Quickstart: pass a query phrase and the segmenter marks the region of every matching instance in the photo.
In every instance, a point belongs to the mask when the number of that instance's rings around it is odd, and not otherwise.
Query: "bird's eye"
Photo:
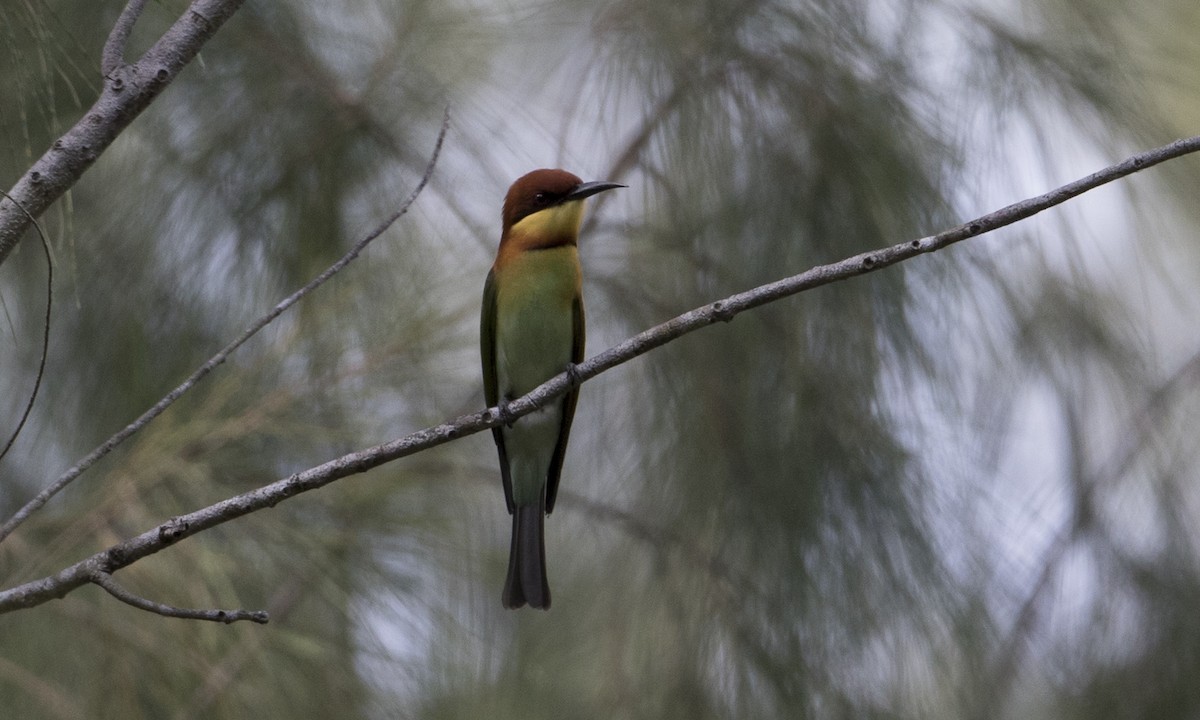
[[[543,205],[547,202],[548,198],[548,194],[545,192],[537,192],[534,197],[535,203],[539,205]]]

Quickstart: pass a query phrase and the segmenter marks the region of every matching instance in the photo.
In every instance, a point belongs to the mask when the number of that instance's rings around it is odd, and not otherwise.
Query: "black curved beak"
[[[604,191],[619,188],[628,187],[618,183],[599,181],[585,182],[577,186],[564,197],[565,201],[581,200]]]

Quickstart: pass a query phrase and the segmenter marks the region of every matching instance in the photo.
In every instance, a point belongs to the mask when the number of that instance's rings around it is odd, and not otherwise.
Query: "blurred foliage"
[[[215,626],[148,615],[87,587],[58,602],[0,617],[0,706],[13,718],[473,717],[1194,717],[1198,708],[1200,574],[1194,433],[1200,408],[1194,161],[1182,160],[985,238],[851,282],[819,289],[679,340],[584,387],[558,511],[547,521],[553,611],[508,613],[498,603],[508,531],[491,441],[479,434],[214,529],[116,574],[131,591],[178,606],[269,608],[270,626]],[[433,183],[410,212],[343,273],[248,344],[205,383],[83,477],[0,546],[3,586],[40,577],[159,522],[330,458],[481,407],[476,341],[479,293],[499,233],[498,204],[509,181],[534,166],[557,166],[630,186],[593,206],[583,243],[591,352],[701,303],[864,250],[922,235],[1061,183],[1197,126],[1198,108],[1194,2],[1016,0],[1002,7],[960,0],[890,0],[884,3],[759,1],[416,2],[248,3],[46,217],[58,280],[48,381],[29,426],[0,468],[0,512],[3,516],[140,413],[270,306],[328,265],[401,202],[423,170],[445,104],[453,126]],[[9,186],[97,95],[99,51],[122,3],[25,0],[0,5],[0,181]],[[16,418],[36,368],[45,268],[30,239],[0,269],[0,417]],[[130,52],[150,44],[187,6],[182,0],[148,3]]]

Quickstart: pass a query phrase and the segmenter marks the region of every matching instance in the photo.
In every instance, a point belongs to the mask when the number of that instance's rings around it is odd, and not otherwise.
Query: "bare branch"
[[[125,54],[129,36],[145,6],[145,0],[129,0],[112,29],[103,48],[101,58],[101,71],[105,78],[125,64]]]
[[[1094,188],[1164,161],[1200,150],[1200,135],[1148,151],[1040,196],[1021,201],[941,233],[848,258],[702,306],[641,333],[552,378],[524,396],[509,403],[504,418],[516,418],[534,411],[578,384],[684,335],[719,321],[729,321],[739,313],[809,289],[880,270],[885,267],[1015,223]],[[367,471],[391,461],[497,426],[503,421],[499,408],[488,408],[368,449],[351,453],[267,485],[171,520],[142,534],[112,546],[53,575],[0,592],[0,613],[31,607],[65,595],[91,581],[96,571],[112,572],[158,552],[187,537],[331,483],[343,477]]]
[[[130,64],[118,64],[105,74],[106,80],[99,98],[78,122],[51,146],[18,181],[10,194],[34,216],[38,216],[72,186],[124,129],[146,108],[195,56],[204,44],[242,4],[245,0],[194,0],[186,11],[140,59]],[[0,200],[0,265],[5,261],[30,224],[29,218],[11,202]],[[116,47],[125,45],[122,39],[110,37],[103,63],[107,66]],[[120,17],[115,34],[124,21],[131,27],[136,17],[130,3]]]
[[[125,603],[142,610],[168,617],[212,621],[228,624],[242,620],[246,620],[265,625],[269,619],[267,611],[229,610],[211,609],[213,610],[178,608],[146,599],[129,592],[117,583],[109,572],[97,571],[91,576],[91,582],[101,587],[112,596]]]
[[[134,421],[112,436],[32,498],[0,527],[0,543],[32,514],[99,460],[144,427],[228,358],[239,347],[309,293],[319,287],[350,263],[374,240],[405,214],[428,183],[438,159],[449,124],[449,110],[447,109],[432,153],[423,175],[415,188],[394,213],[356,243],[347,253],[304,286],[283,300],[247,328],[235,339],[197,369],[193,374]]]

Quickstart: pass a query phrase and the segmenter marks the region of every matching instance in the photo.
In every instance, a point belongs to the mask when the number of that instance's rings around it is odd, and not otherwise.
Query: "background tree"
[[[549,523],[554,611],[512,614],[499,607],[508,526],[490,441],[475,435],[210,531],[121,572],[123,585],[178,605],[268,607],[273,624],[220,626],[150,617],[89,588],[33,610],[0,617],[0,704],[15,717],[809,717],[1187,717],[1196,711],[1198,558],[1194,531],[1197,392],[1194,161],[1182,161],[954,250],[800,296],[689,337],[584,385],[559,508]],[[545,3],[248,3],[46,216],[58,280],[48,380],[29,426],[0,468],[0,515],[7,517],[46,482],[149,406],[277,299],[309,279],[391,211],[422,173],[444,104],[453,107],[453,129],[429,193],[354,265],[249,344],[216,374],[0,544],[3,586],[43,575],[158,522],[340,454],[481,407],[476,343],[479,291],[498,236],[500,193],[528,168],[555,165],[632,186],[600,205],[583,250],[592,352],[680,311],[807,267],[930,232],[1081,175],[1137,149],[1195,131],[1200,92],[1181,68],[1195,65],[1193,2],[1077,4],[1023,0],[1001,9],[968,3],[635,2]],[[44,0],[0,7],[0,173],[17,178],[99,93],[97,57],[121,4]],[[44,278],[41,254],[26,240],[0,268],[0,393],[7,418],[17,417],[35,367]],[[130,43],[141,48],[179,16],[184,2],[149,3]]]

